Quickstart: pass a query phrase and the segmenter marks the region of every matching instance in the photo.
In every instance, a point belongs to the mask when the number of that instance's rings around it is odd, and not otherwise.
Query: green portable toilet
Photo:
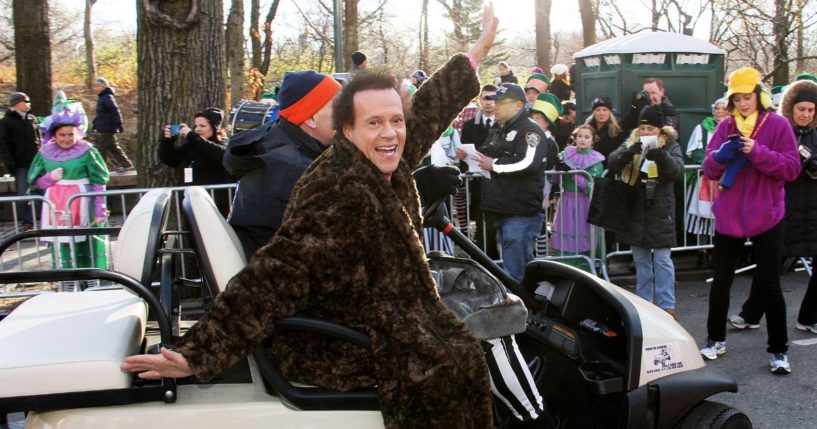
[[[663,81],[666,95],[678,111],[679,127],[679,142],[684,152],[693,129],[705,117],[711,115],[711,103],[724,95],[724,51],[706,41],[678,33],[664,32],[643,32],[602,41],[575,53],[575,88],[579,120],[589,117],[592,100],[600,94],[610,95],[618,119],[629,109],[633,92],[642,89],[643,80],[653,77]]]

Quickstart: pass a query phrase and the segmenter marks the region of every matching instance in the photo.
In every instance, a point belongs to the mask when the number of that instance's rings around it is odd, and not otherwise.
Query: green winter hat
[[[526,89],[532,86],[528,85],[532,80],[538,80],[542,81],[549,86],[551,85],[551,81],[548,77],[541,73],[535,73],[531,75],[530,75],[526,82],[525,89]]]
[[[817,76],[807,72],[803,72],[796,76],[795,81],[800,80],[810,80],[814,82],[817,82]]]
[[[535,103],[531,108],[531,112],[538,112],[542,114],[553,124],[563,112],[563,106],[560,100],[556,95],[549,92],[545,92],[538,95]]]

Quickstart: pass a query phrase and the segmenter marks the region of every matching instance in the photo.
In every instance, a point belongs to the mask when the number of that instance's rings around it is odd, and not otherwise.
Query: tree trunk
[[[550,16],[552,0],[535,0],[534,4],[535,8],[536,53],[536,64],[545,70],[549,70],[551,66],[551,44],[550,21]]]
[[[87,72],[86,79],[86,86],[91,90],[96,74],[94,43],[92,29],[92,8],[97,0],[86,0],[86,5],[84,17],[84,30],[85,52],[85,56]]]
[[[352,64],[351,59],[351,54],[359,50],[359,41],[358,36],[359,32],[358,11],[358,6],[359,0],[344,0],[343,30],[343,50],[345,70],[349,70]]]
[[[223,0],[167,0],[160,2],[148,2],[137,0],[137,17],[138,109],[139,113],[137,127],[139,141],[137,145],[137,164],[140,186],[154,187],[171,185],[177,182],[173,170],[160,164],[156,154],[164,124],[184,122],[191,125],[195,112],[207,107],[225,108],[225,78]]]
[[[243,36],[244,14],[243,0],[232,0],[230,11],[228,16],[225,35],[226,49],[226,60],[230,76],[230,96],[229,105],[233,105],[239,102],[244,96],[244,72],[245,40]]]
[[[251,0],[250,23],[250,28],[249,32],[251,43],[251,67],[259,71],[261,67],[261,58],[262,54],[261,45],[261,37],[259,28],[260,14],[260,0]]]
[[[593,7],[592,0],[579,0],[579,8],[581,17],[583,32],[583,46],[586,47],[590,46],[596,43],[595,26],[597,18],[596,12]]]
[[[272,49],[272,34],[271,25],[276,15],[280,0],[273,0],[265,20],[263,30],[265,35],[263,45],[263,58],[259,70],[262,76],[266,77],[269,69]]]
[[[796,4],[793,11],[795,21],[797,38],[796,43],[796,72],[800,72],[804,70],[805,66],[805,62],[803,58],[805,54],[804,47],[805,41],[803,15],[802,10],[805,6],[805,0],[796,0]]]
[[[786,5],[789,0],[775,0],[775,15],[773,23],[773,31],[775,43],[773,65],[774,69],[772,86],[785,85],[789,82],[789,66],[788,43],[788,37],[789,25]]]
[[[420,46],[419,53],[418,68],[424,70],[428,70],[429,54],[429,37],[428,14],[428,6],[429,0],[423,0],[422,6],[420,28],[419,33]]]
[[[15,54],[15,59],[17,82],[17,90],[26,93],[31,100],[32,106],[31,114],[42,116],[48,115],[51,109],[52,95],[51,47],[49,28],[49,9],[47,0],[13,0],[12,5],[13,9],[14,37],[16,49]]]

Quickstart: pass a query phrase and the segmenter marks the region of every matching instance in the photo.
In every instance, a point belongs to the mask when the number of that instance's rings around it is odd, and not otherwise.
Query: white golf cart
[[[118,283],[121,287],[100,287],[74,293],[43,293],[23,303],[0,323],[0,413],[27,411],[25,428],[143,428],[147,427],[316,428],[383,428],[375,388],[341,393],[293,383],[281,377],[274,363],[260,350],[206,385],[190,379],[144,381],[118,370],[124,356],[158,350],[158,345],[170,347],[191,322],[179,318],[178,290],[187,281],[176,274],[177,258],[183,251],[176,243],[178,234],[189,234],[199,265],[207,304],[246,263],[237,238],[202,188],[187,189],[182,207],[189,232],[166,231],[170,191],[158,189],[145,195],[120,229],[113,271],[90,269],[0,273],[0,283],[94,279]],[[487,279],[518,294],[527,309],[527,327],[516,338],[525,357],[541,362],[534,371],[550,410],[559,417],[564,428],[752,428],[747,416],[730,407],[705,400],[718,392],[738,390],[735,382],[716,370],[706,367],[691,336],[667,314],[628,292],[584,272],[556,262],[536,261],[528,265],[523,283],[517,284],[455,229],[445,228],[472,259],[467,260],[432,254],[431,267],[457,263],[469,264],[482,271]],[[327,321],[306,317],[295,317],[279,321],[275,328],[326,334],[370,348],[369,337],[357,331]],[[432,209],[426,220],[444,228],[450,222]],[[513,420],[496,418],[496,427],[513,427]],[[55,235],[55,231],[32,231],[25,234]],[[16,239],[0,245],[0,253]]]

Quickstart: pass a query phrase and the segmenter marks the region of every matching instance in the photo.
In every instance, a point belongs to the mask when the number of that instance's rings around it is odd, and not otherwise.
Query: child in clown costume
[[[66,205],[70,197],[78,193],[104,191],[109,178],[107,167],[100,153],[89,143],[81,139],[84,135],[81,129],[82,119],[78,111],[65,110],[51,115],[51,120],[45,136],[43,145],[35,157],[30,168],[28,177],[29,183],[43,190],[46,196],[53,204],[56,224],[52,224],[52,217],[48,205],[42,205],[42,228],[85,227],[104,224],[107,214],[104,196],[93,197],[93,204],[86,198],[79,198],[72,201],[70,209],[71,223],[67,217],[68,213]],[[43,237],[43,241],[52,242],[59,250],[63,268],[70,268],[72,259],[76,268],[107,268],[104,238],[99,236],[78,236],[74,237]],[[75,256],[71,258],[69,242],[74,241]]]

